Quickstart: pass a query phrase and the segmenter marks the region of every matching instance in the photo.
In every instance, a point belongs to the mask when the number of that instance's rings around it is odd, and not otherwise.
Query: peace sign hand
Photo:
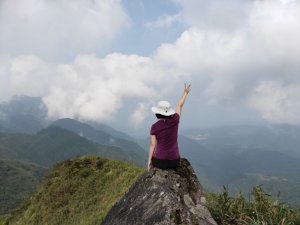
[[[191,84],[187,85],[185,82],[184,87],[184,93],[188,94],[191,90]]]

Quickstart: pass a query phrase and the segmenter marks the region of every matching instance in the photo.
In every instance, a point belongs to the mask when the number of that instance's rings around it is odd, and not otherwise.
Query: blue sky
[[[66,0],[51,1],[47,0],[2,0],[0,6],[0,101],[7,101],[15,95],[41,96],[48,109],[48,117],[55,118],[70,117],[85,121],[89,120],[111,124],[115,127],[135,134],[148,133],[148,129],[154,119],[149,109],[159,100],[169,100],[175,108],[182,92],[184,82],[192,83],[192,91],[186,104],[182,118],[182,127],[202,127],[238,124],[299,124],[300,120],[300,62],[300,0],[230,0],[226,1],[212,0],[131,0],[80,0],[76,1]]]
[[[155,0],[153,1],[134,1],[126,0],[128,1],[123,1],[123,3],[125,10],[131,18],[131,29],[128,29],[126,33],[124,38],[121,38],[120,42],[116,43],[116,49],[121,52],[130,54],[149,55],[163,43],[167,43],[175,41],[179,35],[183,32],[185,27],[184,24],[177,24],[167,29],[149,29],[146,24],[155,21],[161,16],[166,15],[172,15],[180,12],[180,6],[168,0],[164,1]]]

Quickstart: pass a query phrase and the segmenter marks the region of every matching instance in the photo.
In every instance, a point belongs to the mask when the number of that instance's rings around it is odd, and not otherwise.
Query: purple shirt
[[[180,157],[177,138],[178,140],[178,127],[180,118],[179,114],[175,113],[171,118],[161,119],[152,125],[150,133],[152,134],[150,135],[155,135],[157,140],[157,144],[155,149],[154,152],[154,157],[158,159],[163,159],[172,160],[179,159]]]

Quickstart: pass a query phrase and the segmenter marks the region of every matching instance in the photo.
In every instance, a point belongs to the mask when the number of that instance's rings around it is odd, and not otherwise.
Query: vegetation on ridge
[[[0,217],[0,225],[35,225],[46,224],[50,225],[54,224],[75,225],[93,225],[100,224],[115,202],[122,197],[143,171],[143,170],[124,162],[105,159],[99,157],[85,156],[73,160],[69,160],[56,164],[52,172],[41,185],[35,195],[22,207],[14,212],[9,216]],[[208,207],[213,217],[219,225],[300,225],[300,209],[295,209],[291,208],[286,204],[280,203],[265,192],[261,186],[255,186],[247,199],[241,195],[234,197],[230,197],[227,189],[225,187],[222,193],[218,194],[211,193],[207,195]]]
[[[6,224],[13,225],[35,225],[46,224],[50,225],[54,224],[75,225],[89,225],[100,224],[109,210],[117,200],[122,197],[143,170],[124,162],[105,159],[98,157],[85,156],[72,160],[65,161],[56,165],[50,176],[43,182],[38,191],[23,207],[13,213],[7,220]]]
[[[230,197],[227,189],[224,186],[223,192],[219,194],[215,194],[211,193],[208,196],[208,207],[213,217],[219,225],[300,225],[300,209],[295,209],[291,208],[286,204],[277,202],[279,201],[273,199],[270,195],[266,193],[261,186],[257,186],[253,188],[248,200],[244,197],[241,194],[235,197]]]

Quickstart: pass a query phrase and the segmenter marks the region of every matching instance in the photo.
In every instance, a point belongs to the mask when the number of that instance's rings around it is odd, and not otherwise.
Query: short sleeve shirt
[[[152,125],[150,133],[151,135],[155,135],[157,140],[157,144],[155,149],[154,152],[154,157],[158,159],[163,159],[172,160],[179,159],[180,157],[178,143],[178,129],[180,117],[179,114],[175,113],[172,117],[158,120],[157,122]]]

